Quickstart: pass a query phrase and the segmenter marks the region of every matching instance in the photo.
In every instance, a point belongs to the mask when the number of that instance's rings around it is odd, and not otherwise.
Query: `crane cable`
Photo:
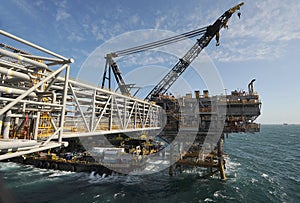
[[[122,50],[121,50],[111,53],[111,56],[116,57],[128,55],[152,49],[163,46],[169,44],[184,40],[187,38],[191,38],[197,36],[206,32],[208,26],[201,28],[191,31],[178,35],[168,38],[153,42],[138,46]]]

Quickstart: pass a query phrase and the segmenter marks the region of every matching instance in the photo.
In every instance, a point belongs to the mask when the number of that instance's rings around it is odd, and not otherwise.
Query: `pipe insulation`
[[[20,95],[26,92],[28,90],[24,90],[13,88],[8,87],[0,86],[0,92],[1,92],[9,94],[18,94]],[[27,96],[31,97],[35,97],[37,96],[36,93],[32,92]]]
[[[16,59],[20,61],[22,61],[26,63],[28,63],[35,66],[43,68],[48,68],[48,66],[47,65],[33,60],[22,56],[18,54],[14,53],[11,52],[3,49],[0,49],[0,54],[3,55]]]
[[[0,67],[0,73],[4,74],[8,76],[15,77],[21,79],[28,80],[28,81],[30,80],[30,76],[26,74],[11,70],[12,69],[3,68],[5,67]]]

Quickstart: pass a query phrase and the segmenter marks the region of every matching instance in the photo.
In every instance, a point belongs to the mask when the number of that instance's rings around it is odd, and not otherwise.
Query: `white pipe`
[[[54,62],[63,63],[64,61],[64,60],[52,58],[45,57],[41,56],[29,55],[23,54],[19,54],[21,55],[31,59],[36,59],[46,61],[50,61]]]
[[[13,153],[8,153],[1,155],[0,156],[0,160],[10,159],[8,158],[10,158],[32,153],[42,151],[49,149],[63,146],[66,147],[68,146],[68,142],[64,142],[60,143],[52,142],[53,143],[48,143],[48,145],[46,146],[40,146],[32,149],[28,149],[28,147],[23,148],[19,148],[20,151],[15,152]],[[21,151],[21,150],[25,149],[23,150],[25,151]]]
[[[55,104],[56,102],[56,95],[55,91],[52,91],[52,103]]]
[[[30,70],[24,67],[26,66],[19,64],[8,61],[6,61],[2,59],[0,59],[0,65],[4,66],[5,67],[12,67],[27,71],[29,72],[29,71],[33,72],[33,70]]]
[[[37,145],[37,141],[33,140],[15,140],[11,139],[5,140],[1,139],[3,140],[0,140],[0,150],[15,148],[28,147],[32,146]]]
[[[38,110],[37,115],[37,117],[35,121],[37,122],[35,122],[34,135],[34,140],[37,140],[38,134],[38,130],[40,117],[40,113]]]
[[[14,124],[15,122],[15,125],[17,125],[19,124],[19,117],[16,117],[15,120]]]
[[[27,91],[25,90],[24,90],[13,88],[8,87],[0,86],[0,92],[6,93],[9,94],[19,94],[19,95],[24,93]],[[28,95],[28,96],[32,97],[36,97],[37,96],[36,93],[33,92]]]
[[[26,80],[30,80],[30,76],[26,74],[11,70],[12,69],[8,69],[1,67],[0,68],[0,73],[4,74],[8,76],[15,77]]]
[[[11,110],[7,111],[4,121],[4,125],[3,136],[4,139],[9,139],[10,124],[12,123],[10,123],[11,117]]]
[[[32,65],[37,66],[43,68],[48,68],[48,66],[47,65],[33,60],[11,52],[3,49],[0,49],[0,54],[3,55],[16,59],[20,61],[23,61]]]
[[[26,103],[27,104],[34,104],[48,106],[58,107],[59,108],[63,106],[60,104],[45,103],[43,102],[30,101],[26,100],[20,100],[20,102],[24,104],[23,107],[23,112],[25,112]],[[15,99],[4,97],[0,97],[0,101],[9,101],[11,102],[15,100]]]
[[[2,131],[3,117],[5,116],[1,115],[0,116],[0,135],[2,135]]]

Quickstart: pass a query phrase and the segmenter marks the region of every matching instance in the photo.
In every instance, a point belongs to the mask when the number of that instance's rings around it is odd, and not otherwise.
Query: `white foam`
[[[20,164],[12,162],[2,162],[0,166],[0,171],[4,171],[8,170],[17,169],[21,167]]]
[[[95,171],[92,171],[89,175],[89,179],[94,180],[98,178],[95,176]]]
[[[236,162],[232,161],[228,156],[225,160],[226,162],[226,170],[230,172],[234,172],[238,170],[237,169],[242,165],[238,162]]]
[[[114,194],[114,199],[121,198],[125,197],[125,194],[121,192],[117,193]]]
[[[49,175],[48,177],[52,178],[53,177],[57,177],[69,175],[74,173],[75,172],[65,171],[60,171],[56,170],[52,172],[54,172],[54,173]]]
[[[230,198],[229,198],[221,193],[221,191],[218,191],[214,192],[214,197],[220,197],[224,199],[232,199]]]
[[[99,195],[96,195],[92,198],[96,199],[102,196],[98,194]]]
[[[254,178],[251,178],[250,182],[253,183],[258,182],[258,180]]]
[[[215,201],[209,198],[205,198],[204,201],[205,202],[213,202]]]
[[[219,191],[215,191],[217,192],[214,192],[214,197],[218,197],[219,195]]]

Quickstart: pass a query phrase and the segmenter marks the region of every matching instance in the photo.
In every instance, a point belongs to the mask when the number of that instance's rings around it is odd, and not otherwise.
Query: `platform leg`
[[[221,180],[226,180],[226,177],[224,163],[225,163],[224,160],[223,156],[224,148],[223,150],[224,140],[224,135],[223,133],[218,143],[218,152],[219,166],[220,176]]]

